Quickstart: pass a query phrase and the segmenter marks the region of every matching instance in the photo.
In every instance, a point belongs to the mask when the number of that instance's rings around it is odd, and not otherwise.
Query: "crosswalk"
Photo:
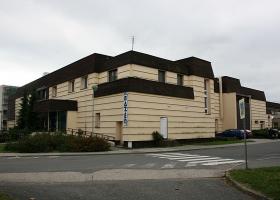
[[[157,158],[166,159],[174,161],[182,162],[186,162],[186,167],[197,166],[197,165],[210,166],[220,165],[229,164],[242,163],[245,161],[243,160],[238,160],[225,158],[217,157],[205,156],[194,154],[172,153],[158,153],[154,154],[147,154],[147,156],[149,156]]]

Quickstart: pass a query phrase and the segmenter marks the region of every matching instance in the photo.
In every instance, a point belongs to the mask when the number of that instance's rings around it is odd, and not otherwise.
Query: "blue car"
[[[216,137],[230,137],[242,139],[244,138],[244,130],[236,129],[231,129],[227,130],[221,133],[216,134]],[[251,137],[251,131],[249,130],[245,130],[246,134],[247,139],[248,138]]]

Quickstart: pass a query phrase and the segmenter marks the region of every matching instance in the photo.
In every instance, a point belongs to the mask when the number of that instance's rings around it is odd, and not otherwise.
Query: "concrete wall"
[[[238,128],[237,127],[237,118],[236,101],[236,93],[223,93],[223,130],[232,129]]]
[[[260,121],[264,121],[265,123],[264,128],[267,128],[269,126],[268,121],[268,115],[266,113],[266,102],[257,100],[251,99],[251,124],[252,130],[260,129],[261,128],[261,124]],[[258,123],[255,122],[258,121]]]
[[[178,139],[199,138],[214,137],[215,128],[214,125],[214,117],[211,115],[206,115],[204,111],[204,102],[201,102],[199,97],[195,100],[186,99],[170,97],[128,92],[128,127],[123,129],[123,141],[152,140],[152,131],[160,131],[160,117],[168,117],[168,126],[169,138]]]

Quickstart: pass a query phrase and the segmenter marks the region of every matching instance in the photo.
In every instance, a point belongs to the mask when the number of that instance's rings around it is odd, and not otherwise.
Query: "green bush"
[[[29,135],[31,132],[30,131],[25,129],[21,130],[14,128],[12,129],[11,129],[7,131],[1,131],[0,134],[0,143],[6,142],[19,140],[20,139],[27,135]]]
[[[261,129],[257,130],[252,130],[252,134],[254,138],[268,138],[269,134],[268,133],[268,129]]]
[[[160,146],[164,140],[163,136],[157,131],[154,131],[152,134],[153,139],[154,143],[156,146]]]
[[[32,135],[27,136],[20,140],[16,142],[9,142],[5,147],[5,151],[10,151],[26,153],[49,152],[55,151],[66,152],[83,152],[102,151],[106,151],[110,150],[110,144],[105,139],[97,137],[87,137],[68,135],[63,134],[59,133],[54,134],[46,133],[42,133],[38,134]]]

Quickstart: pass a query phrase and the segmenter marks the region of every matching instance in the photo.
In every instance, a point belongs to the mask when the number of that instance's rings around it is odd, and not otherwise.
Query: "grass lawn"
[[[280,167],[266,167],[268,168],[263,168],[244,170],[234,170],[230,172],[230,175],[234,180],[239,182],[249,187],[250,188],[260,192],[271,198],[276,200],[280,200]]]
[[[8,195],[1,193],[0,194],[0,200],[11,200],[13,199],[8,196]]]

